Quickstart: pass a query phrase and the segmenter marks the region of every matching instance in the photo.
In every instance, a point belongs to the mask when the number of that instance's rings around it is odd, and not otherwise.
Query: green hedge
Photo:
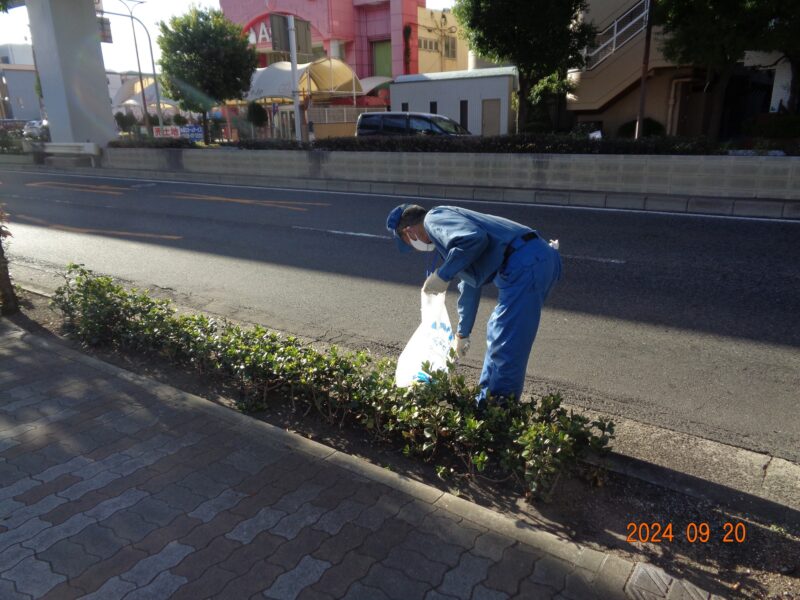
[[[591,140],[583,136],[548,134],[521,134],[523,135],[488,137],[347,137],[319,139],[313,144],[280,139],[252,140],[220,143],[221,147],[255,150],[297,150],[383,152],[509,153],[565,154],[688,155],[724,155],[737,150],[751,150],[755,153],[763,154],[773,150],[779,150],[790,156],[800,156],[800,141],[791,139],[746,139],[735,142],[719,144],[704,138],[680,138],[665,136],[646,137],[639,140],[620,138],[607,138],[599,140]],[[110,148],[204,148],[185,138],[146,139],[115,140],[109,143]]]
[[[717,154],[722,152],[717,145],[705,139],[651,138],[639,140],[630,140],[615,138],[592,140],[584,136],[577,136],[550,134],[520,134],[522,135],[487,137],[391,137],[387,138],[363,137],[334,138],[318,140],[314,146],[319,149],[330,150],[433,152],[512,153],[576,154]]]
[[[650,118],[643,119],[642,136],[646,138],[657,136],[666,136],[666,129],[660,122]],[[618,128],[617,135],[618,137],[628,139],[633,139],[635,136],[637,120],[633,120],[625,123]]]
[[[488,137],[430,137],[426,136],[370,137],[347,137],[319,139],[313,144],[291,140],[246,140],[219,144],[222,146],[261,150],[304,150],[386,152],[449,152],[466,153],[625,154],[693,155],[723,154],[727,151],[720,146],[703,138],[691,138],[655,137],[638,140],[615,138],[596,140],[576,136],[549,134],[521,134],[523,135]],[[186,148],[197,147],[193,142],[181,139],[138,139],[112,141],[109,145],[116,148],[147,147],[171,147]]]
[[[331,424],[348,424],[365,429],[376,443],[396,443],[408,455],[435,462],[440,475],[452,471],[515,481],[532,497],[549,491],[562,473],[571,468],[589,451],[604,452],[613,437],[614,423],[604,420],[593,421],[562,408],[559,395],[546,396],[537,403],[525,403],[504,409],[492,405],[484,414],[476,413],[473,400],[477,391],[456,373],[452,363],[447,371],[432,372],[431,383],[401,390],[393,385],[395,362],[375,359],[365,352],[343,352],[334,347],[323,353],[290,337],[283,337],[259,327],[248,329],[201,315],[178,315],[170,302],[152,298],[145,292],[124,289],[108,277],[98,276],[78,265],[68,265],[65,283],[56,292],[52,304],[63,312],[68,333],[86,344],[139,352],[199,371],[239,390],[239,407],[246,411],[259,410],[275,404],[289,402],[317,412]]]
[[[108,146],[112,148],[195,148],[199,146],[196,143],[186,138],[127,138],[125,139],[113,140],[109,142]]]
[[[756,118],[750,119],[743,124],[744,134],[754,138],[760,138],[776,140],[800,140],[800,115],[778,113],[760,114]]]

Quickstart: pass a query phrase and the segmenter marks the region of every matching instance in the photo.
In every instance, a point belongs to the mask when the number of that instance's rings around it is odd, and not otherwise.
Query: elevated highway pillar
[[[29,18],[39,76],[53,142],[93,142],[103,146],[116,136],[100,43],[99,29],[93,0],[25,0]]]

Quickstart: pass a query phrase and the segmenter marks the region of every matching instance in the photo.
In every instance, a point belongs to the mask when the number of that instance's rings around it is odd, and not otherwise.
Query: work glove
[[[426,279],[421,290],[427,294],[440,294],[446,292],[449,285],[449,283],[441,278],[438,274],[438,272],[434,272]]]
[[[456,354],[458,359],[461,359],[465,357],[471,345],[470,337],[464,337],[456,336]]]

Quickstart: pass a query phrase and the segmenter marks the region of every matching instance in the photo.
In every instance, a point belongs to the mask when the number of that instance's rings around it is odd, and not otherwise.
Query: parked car
[[[48,124],[47,120],[34,120],[32,121],[28,121],[23,128],[23,137],[27,139],[46,141],[50,141],[50,136]]]
[[[401,112],[373,112],[360,114],[357,123],[356,136],[403,136],[426,135],[459,136],[472,134],[456,122],[441,115],[423,113]]]

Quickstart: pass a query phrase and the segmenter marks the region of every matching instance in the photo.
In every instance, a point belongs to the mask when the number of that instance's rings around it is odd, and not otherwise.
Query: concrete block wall
[[[260,185],[443,198],[479,199],[679,212],[796,218],[800,211],[800,157],[573,155],[345,152],[248,151],[234,149],[208,150],[110,149],[106,150],[102,164],[107,168],[170,173],[186,172],[216,181],[242,182],[246,179]]]

